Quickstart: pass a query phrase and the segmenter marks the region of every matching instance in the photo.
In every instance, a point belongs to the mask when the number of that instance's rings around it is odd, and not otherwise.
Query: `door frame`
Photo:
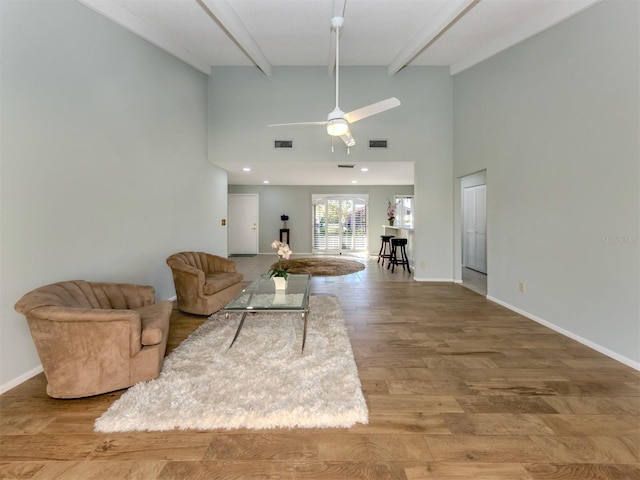
[[[462,283],[462,232],[464,227],[463,220],[463,197],[464,187],[483,184],[487,185],[486,195],[487,199],[486,207],[487,211],[487,226],[486,239],[487,261],[487,280],[489,275],[490,265],[489,244],[490,240],[488,220],[490,215],[489,208],[490,184],[489,173],[487,169],[483,169],[469,174],[462,175],[456,178],[454,184],[454,252],[454,259],[453,270],[455,283]],[[489,288],[489,282],[487,282],[487,288]],[[487,296],[491,293],[487,291]]]

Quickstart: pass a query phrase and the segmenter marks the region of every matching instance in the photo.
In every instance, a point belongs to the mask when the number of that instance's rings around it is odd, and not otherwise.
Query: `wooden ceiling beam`
[[[271,76],[272,72],[272,66],[249,31],[235,11],[226,0],[198,0],[198,2],[210,15],[227,34],[230,38],[247,56],[265,75]]]
[[[390,76],[394,75],[407,65],[453,25],[460,18],[470,9],[481,0],[448,0],[424,26],[400,52],[388,65],[388,73]]]

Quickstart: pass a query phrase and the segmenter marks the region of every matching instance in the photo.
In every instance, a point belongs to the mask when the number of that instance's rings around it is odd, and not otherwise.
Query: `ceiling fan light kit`
[[[335,92],[335,107],[333,111],[329,113],[326,121],[301,122],[281,124],[271,124],[270,127],[275,126],[314,125],[325,125],[328,134],[332,137],[340,137],[347,147],[347,154],[350,147],[354,146],[356,142],[349,129],[349,125],[363,119],[396,107],[401,104],[397,98],[393,97],[360,108],[347,113],[343,112],[339,106],[339,33],[344,23],[344,17],[333,17],[331,20],[332,29],[336,32],[336,56],[335,75],[336,79]]]
[[[342,118],[337,118],[327,121],[327,133],[332,136],[343,136],[349,132],[347,121]]]

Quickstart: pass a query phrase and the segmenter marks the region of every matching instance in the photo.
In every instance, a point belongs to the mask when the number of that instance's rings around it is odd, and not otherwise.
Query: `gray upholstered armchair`
[[[176,292],[178,309],[184,312],[201,315],[210,315],[222,308],[241,292],[243,287],[243,275],[236,272],[236,266],[234,261],[222,257],[203,252],[182,252],[171,255],[166,261],[172,271]]]
[[[40,287],[24,295],[15,305],[15,309],[26,317],[47,381],[46,393],[53,398],[74,398],[85,397],[126,388],[136,383],[153,379],[159,375],[166,350],[172,302],[168,301],[155,302],[155,289],[149,286],[119,283],[104,283],[76,280],[55,283]]]

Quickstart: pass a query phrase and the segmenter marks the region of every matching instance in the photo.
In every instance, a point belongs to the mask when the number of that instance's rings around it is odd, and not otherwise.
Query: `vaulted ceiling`
[[[562,21],[601,0],[77,0],[83,4],[207,74],[212,66],[255,66],[267,75],[271,75],[272,68],[282,66],[326,66],[328,74],[333,74],[335,62],[335,33],[331,32],[330,19],[334,16],[343,16],[345,21],[340,37],[340,66],[385,66],[391,76],[407,66],[448,66],[454,75],[497,53]]]

